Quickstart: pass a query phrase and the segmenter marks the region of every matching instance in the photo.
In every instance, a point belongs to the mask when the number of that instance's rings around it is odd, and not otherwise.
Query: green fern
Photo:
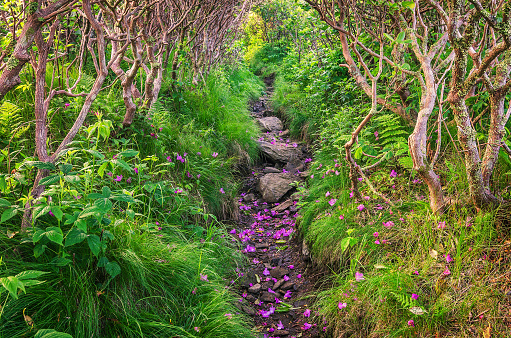
[[[391,114],[383,114],[374,118],[373,122],[376,124],[376,129],[378,132],[378,143],[383,149],[383,153],[388,153],[387,158],[399,158],[408,155],[409,149],[407,140],[408,132],[398,116]],[[404,160],[402,165],[405,167],[411,167],[410,162],[405,160]]]
[[[412,307],[417,306],[417,304],[416,300],[415,300],[406,294],[398,293],[394,292],[390,292],[390,293],[401,306],[406,309],[410,309]]]
[[[0,138],[4,140],[8,140],[12,138],[18,138],[22,136],[28,129],[30,125],[23,125],[23,118],[20,112],[20,108],[12,103],[5,101],[0,106]]]
[[[383,115],[376,116],[373,120],[377,126],[379,137],[379,144],[385,148],[389,147],[403,150],[404,149],[408,150],[407,139],[408,133],[402,123],[399,117],[392,114],[381,114]]]

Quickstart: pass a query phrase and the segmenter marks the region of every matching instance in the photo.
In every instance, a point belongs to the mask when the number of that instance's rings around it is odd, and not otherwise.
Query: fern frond
[[[9,102],[5,101],[0,106],[0,135],[2,139],[9,139],[12,137],[17,138],[21,137],[24,132],[28,130],[29,126],[23,126],[23,118],[20,112],[21,109],[17,106]]]

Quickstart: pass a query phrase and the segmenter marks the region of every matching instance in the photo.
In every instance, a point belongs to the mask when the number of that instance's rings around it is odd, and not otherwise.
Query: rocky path
[[[313,324],[314,313],[309,309],[313,299],[307,296],[318,276],[308,264],[308,250],[303,246],[298,237],[295,224],[299,211],[296,205],[298,194],[292,184],[304,180],[308,161],[306,146],[289,138],[289,131],[285,130],[282,121],[273,115],[268,102],[273,88],[268,87],[266,94],[254,104],[252,114],[261,128],[261,135],[259,141],[263,155],[262,163],[254,167],[251,175],[245,178],[243,192],[239,198],[240,218],[235,228],[231,230],[232,238],[242,242],[243,252],[250,259],[250,267],[245,271],[240,272],[240,293],[242,297],[238,305],[240,310],[254,317],[256,328],[261,337],[320,337],[324,326]],[[270,79],[266,85],[272,85]]]

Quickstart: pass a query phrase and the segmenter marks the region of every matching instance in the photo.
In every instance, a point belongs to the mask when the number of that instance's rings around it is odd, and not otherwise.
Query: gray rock
[[[280,288],[283,290],[288,290],[292,288],[294,288],[295,283],[291,281],[288,281],[284,283]]]
[[[280,137],[284,137],[288,135],[289,135],[290,132],[289,129],[287,129],[283,131],[278,134]]]
[[[255,195],[252,193],[250,193],[246,195],[243,198],[243,200],[246,202],[251,202],[255,200]]]
[[[271,303],[275,302],[275,295],[271,293],[267,292],[263,292],[261,295],[260,300],[264,302]]]
[[[257,249],[261,249],[268,248],[269,244],[268,246],[268,243],[264,242],[262,243],[255,244],[255,248]]]
[[[273,336],[280,337],[289,335],[289,331],[283,330],[275,330],[272,334]]]
[[[261,290],[261,286],[260,284],[257,284],[253,285],[254,286],[248,288],[248,292],[256,294],[260,292]]]
[[[277,168],[271,167],[270,167],[265,167],[263,170],[264,173],[280,173],[283,171],[278,169]]]
[[[298,148],[293,147],[292,145],[280,142],[276,142],[272,143],[264,141],[258,141],[262,152],[272,160],[276,162],[281,162],[286,163],[290,161],[294,155],[300,158],[302,151]]]
[[[271,270],[270,272],[271,276],[278,279],[289,273],[289,269],[287,267],[283,267],[279,266],[281,267],[276,267],[276,268]]]
[[[283,279],[278,280],[280,281],[276,281],[278,282],[274,284],[273,289],[275,291],[281,287],[284,284],[285,280]]]
[[[303,256],[305,256],[307,258],[311,257],[310,256],[310,251],[305,240],[304,240],[302,244],[302,252]]]
[[[290,199],[282,203],[281,203],[277,206],[272,209],[273,210],[277,212],[281,212],[285,210],[293,205],[293,201]]]
[[[289,185],[297,179],[293,175],[287,174],[282,174],[270,173],[272,174],[267,174],[260,178],[258,185],[258,189],[262,196],[263,200],[270,203],[274,203],[279,201],[288,191],[293,188]]]
[[[272,116],[268,117],[266,117],[257,119],[257,121],[261,127],[264,132],[268,131],[272,132],[273,131],[279,131],[283,129],[283,125],[280,119],[276,117]]]

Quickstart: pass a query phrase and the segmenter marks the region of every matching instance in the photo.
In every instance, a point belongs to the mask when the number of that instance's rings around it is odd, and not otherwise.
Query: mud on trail
[[[240,212],[240,217],[231,233],[234,239],[241,242],[242,251],[249,260],[250,264],[246,270],[240,272],[239,292],[243,295],[237,308],[253,317],[257,330],[261,337],[322,337],[325,324],[313,324],[314,313],[310,308],[314,300],[310,294],[322,273],[314,269],[310,262],[308,248],[300,241],[296,227],[296,219],[300,213],[297,206],[298,194],[295,189],[297,182],[302,182],[307,175],[308,151],[306,146],[298,141],[291,139],[281,120],[276,117],[269,104],[272,88],[273,79],[268,77],[265,81],[267,88],[265,95],[252,105],[252,115],[261,128],[259,142],[262,154],[260,163],[254,165],[250,174],[244,178],[242,192],[238,201]]]

